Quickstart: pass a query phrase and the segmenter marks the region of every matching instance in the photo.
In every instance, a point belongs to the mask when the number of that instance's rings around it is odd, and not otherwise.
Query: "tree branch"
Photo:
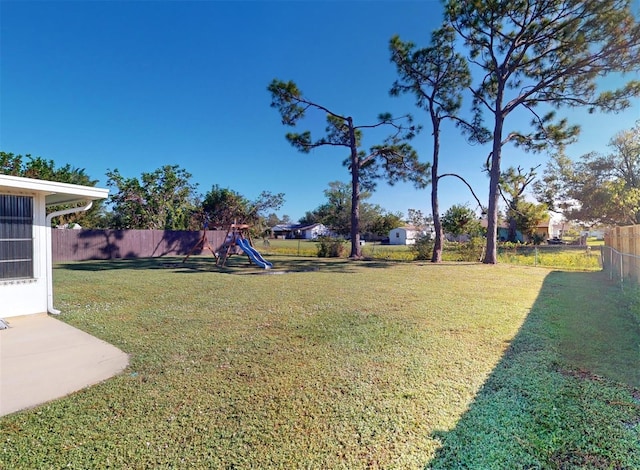
[[[475,199],[478,205],[484,213],[485,209],[482,205],[478,197],[471,186],[464,178],[457,174],[451,173],[446,173],[438,176],[438,180],[446,176],[450,176],[455,177],[461,180],[468,188]]]

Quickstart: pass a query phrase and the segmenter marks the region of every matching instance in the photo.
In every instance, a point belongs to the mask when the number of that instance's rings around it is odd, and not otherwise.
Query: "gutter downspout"
[[[93,201],[90,201],[86,206],[67,209],[53,212],[46,216],[46,261],[47,283],[47,310],[49,314],[59,315],[61,312],[53,307],[52,262],[52,244],[51,227],[52,219],[55,217],[89,210],[93,206]]]

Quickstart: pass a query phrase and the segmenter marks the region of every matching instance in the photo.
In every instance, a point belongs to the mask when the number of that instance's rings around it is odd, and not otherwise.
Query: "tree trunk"
[[[434,226],[435,236],[433,251],[432,255],[431,262],[436,263],[442,263],[443,236],[444,236],[439,212],[439,204],[436,193],[434,196],[434,192],[437,193],[437,188],[432,188],[432,214]],[[437,181],[436,183],[431,183],[437,185]]]
[[[351,219],[351,229],[350,233],[351,239],[351,249],[350,258],[355,259],[362,259],[360,242],[359,223],[359,199],[360,195],[359,180],[359,165],[354,128],[352,118],[348,116],[347,121],[349,128],[351,159],[352,190]]]
[[[485,258],[483,262],[486,264],[497,264],[497,236],[498,216],[499,194],[498,188],[500,177],[500,164],[501,156],[503,119],[501,107],[497,106],[495,113],[495,124],[493,138],[493,144],[491,160],[490,176],[489,199],[487,219],[487,237]],[[498,105],[501,100],[497,100]]]
[[[435,238],[431,262],[436,263],[442,262],[443,233],[439,210],[438,189],[439,141],[439,123],[435,121],[433,115],[432,118],[434,130],[433,136],[434,138],[434,143],[431,173],[431,183],[432,187],[431,194],[431,201],[433,224],[434,222]]]

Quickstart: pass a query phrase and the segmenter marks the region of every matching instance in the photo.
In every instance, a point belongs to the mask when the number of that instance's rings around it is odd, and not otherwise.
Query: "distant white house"
[[[324,225],[320,223],[316,223],[318,224],[314,224],[300,228],[299,230],[301,231],[303,239],[315,239],[321,236],[327,236],[331,235],[331,231]]]
[[[412,245],[416,243],[416,241],[426,235],[424,231],[416,227],[412,226],[405,226],[392,229],[389,233],[389,243],[392,245]]]
[[[280,224],[275,226],[271,229],[272,233],[275,238],[303,239],[312,240],[322,236],[329,236],[333,234],[326,226],[320,223],[316,223],[308,225],[300,224]]]
[[[94,200],[105,199],[108,195],[108,190],[99,188],[4,175],[0,176],[0,318],[40,313],[60,313],[53,308],[51,241],[51,218],[61,215],[88,210]],[[54,212],[46,215],[47,206],[76,205],[80,203],[84,206]]]

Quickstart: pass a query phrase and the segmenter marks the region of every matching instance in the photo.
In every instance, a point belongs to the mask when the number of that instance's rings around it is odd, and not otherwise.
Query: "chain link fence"
[[[628,253],[622,253],[609,246],[603,246],[601,251],[602,255],[602,263],[606,272],[608,272],[610,280],[618,279],[623,286],[625,282],[633,281],[638,282],[640,278],[640,256]]]

